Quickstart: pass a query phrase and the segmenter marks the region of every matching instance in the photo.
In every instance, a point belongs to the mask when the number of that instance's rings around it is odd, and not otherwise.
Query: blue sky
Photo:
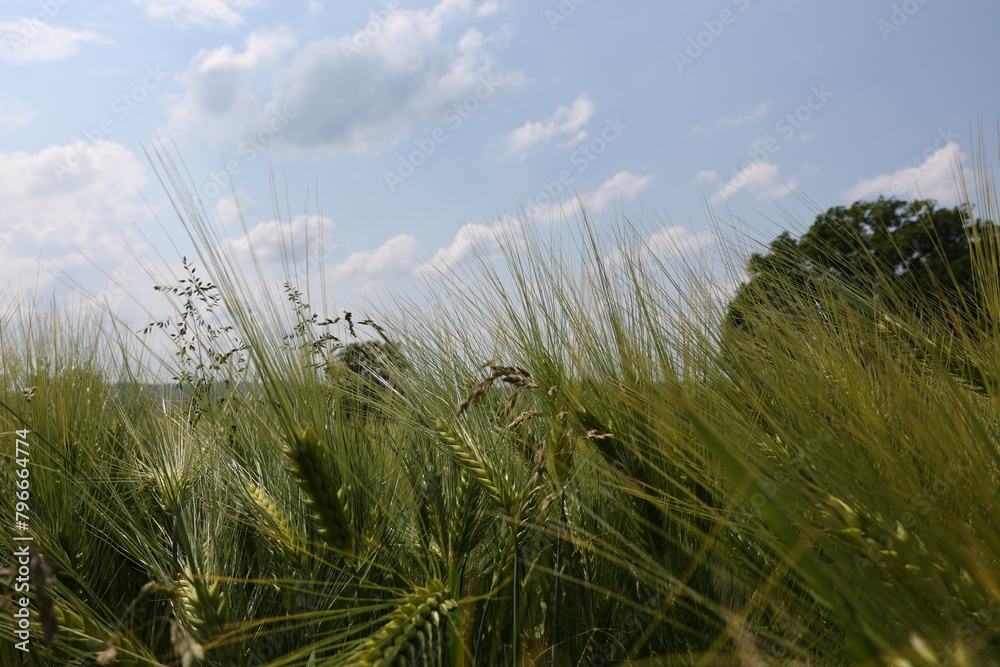
[[[188,168],[196,190],[239,254],[251,243],[265,262],[277,262],[277,236],[321,238],[327,286],[343,304],[395,280],[462,265],[475,242],[488,249],[513,215],[523,214],[545,225],[562,225],[576,194],[583,194],[599,220],[609,221],[619,211],[651,221],[651,245],[664,254],[713,244],[706,204],[720,217],[737,216],[750,232],[766,242],[784,225],[782,208],[811,222],[810,200],[821,209],[883,194],[954,202],[954,165],[970,163],[971,133],[997,124],[1000,4],[985,0],[844,0],[822,3],[793,0],[716,0],[707,2],[564,0],[393,0],[389,2],[334,2],[295,0],[35,0],[4,3],[0,21],[0,281],[15,290],[46,292],[68,278],[110,303],[152,292],[137,259],[177,272],[184,235],[142,150],[169,136]],[[229,183],[234,182],[250,234],[238,225]],[[269,174],[278,182],[283,213],[276,219]]]

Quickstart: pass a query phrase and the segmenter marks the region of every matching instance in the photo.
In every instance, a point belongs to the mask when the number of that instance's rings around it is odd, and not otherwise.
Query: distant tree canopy
[[[344,346],[338,353],[336,358],[347,370],[367,381],[376,383],[388,387],[396,387],[396,376],[400,370],[406,368],[408,364],[399,349],[398,344],[392,342],[376,341],[351,342]]]
[[[329,370],[341,378],[341,388],[344,392],[344,402],[341,407],[346,415],[355,415],[366,416],[379,413],[378,404],[391,394],[400,392],[400,374],[410,367],[396,343],[384,341],[364,341],[349,343],[339,350],[335,357],[335,363]]]
[[[887,307],[903,305],[922,313],[943,305],[949,305],[966,314],[977,312],[981,288],[974,273],[972,256],[976,239],[995,238],[997,227],[990,222],[973,218],[962,208],[938,208],[934,200],[906,201],[881,198],[875,201],[859,201],[848,207],[835,207],[818,216],[808,231],[797,240],[786,231],[773,240],[767,254],[753,254],[748,263],[749,281],[741,286],[727,308],[726,328],[750,332],[748,313],[758,305],[772,306],[787,314],[802,314],[802,295],[836,284],[875,296],[888,296]]]

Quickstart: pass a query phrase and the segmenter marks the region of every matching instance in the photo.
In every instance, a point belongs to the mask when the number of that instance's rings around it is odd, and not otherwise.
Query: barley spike
[[[350,555],[354,553],[355,538],[349,507],[346,500],[346,488],[335,481],[335,470],[331,459],[324,451],[321,440],[311,425],[295,431],[290,443],[284,450],[291,463],[289,470],[295,477],[306,498],[306,503],[314,512],[320,534],[332,548]]]

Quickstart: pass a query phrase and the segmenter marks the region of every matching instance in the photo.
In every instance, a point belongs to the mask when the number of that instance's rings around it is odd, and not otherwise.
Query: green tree
[[[845,288],[876,297],[888,311],[901,307],[914,309],[923,316],[943,316],[949,307],[966,317],[978,315],[982,284],[973,270],[972,256],[976,244],[997,233],[993,223],[977,219],[961,208],[938,208],[934,200],[905,201],[881,198],[874,201],[859,201],[848,207],[835,207],[818,216],[808,231],[797,240],[785,231],[772,242],[767,253],[751,255],[747,268],[751,279],[740,287],[727,309],[726,328],[750,333],[749,314],[757,306],[774,307],[784,314],[804,316],[821,314],[820,298],[811,308],[809,295],[830,288]]]
[[[340,378],[340,386],[344,396],[342,410],[347,415],[359,415],[363,417],[382,413],[378,404],[401,392],[399,384],[400,374],[409,368],[409,364],[394,341],[369,341],[350,342],[339,350],[329,371]]]

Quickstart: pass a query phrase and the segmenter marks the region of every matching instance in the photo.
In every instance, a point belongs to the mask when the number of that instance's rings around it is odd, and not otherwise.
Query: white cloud
[[[760,118],[764,116],[770,108],[770,102],[764,102],[753,109],[739,112],[722,117],[716,121],[716,126],[727,127],[736,127]]]
[[[298,215],[289,222],[274,220],[259,223],[248,230],[239,238],[225,240],[222,245],[223,250],[241,263],[249,262],[253,256],[263,264],[278,264],[286,260],[303,271],[308,260],[310,270],[319,268],[321,262],[326,262],[336,245],[333,233],[334,222],[326,217],[314,215]]]
[[[582,194],[580,202],[589,209],[600,210],[618,198],[634,198],[654,180],[653,174],[639,176],[623,170],[609,178],[594,191]],[[532,206],[526,213],[528,218],[535,221],[548,222],[559,222],[574,212],[577,202],[556,201],[544,206],[540,205]]]
[[[217,199],[213,207],[216,219],[223,228],[233,228],[241,224],[241,218],[245,220],[253,216],[261,210],[261,204],[250,193],[238,189],[235,199],[231,194],[222,196]]]
[[[741,191],[747,190],[755,194],[756,198],[760,200],[771,199],[782,199],[798,187],[797,180],[793,178],[787,180],[783,179],[777,166],[769,161],[755,161],[750,163],[728,181],[719,187],[709,200],[713,203],[724,202]]]
[[[764,135],[755,139],[748,144],[747,149],[748,154],[753,154],[763,150],[768,153],[767,146],[774,143],[775,139],[770,135]]]
[[[562,105],[558,106],[552,115],[542,121],[530,121],[510,132],[502,139],[504,156],[518,155],[523,157],[528,150],[538,144],[547,142],[557,135],[566,134],[576,134],[566,145],[571,145],[585,138],[588,134],[579,131],[591,118],[596,108],[593,102],[585,94],[580,96],[568,107]]]
[[[23,18],[16,21],[0,21],[0,34],[5,35],[0,41],[0,60],[16,64],[37,61],[51,61],[64,59],[77,54],[80,43],[93,42],[111,44],[110,40],[95,32],[53,27],[47,23],[43,23],[35,19]]]
[[[404,137],[415,122],[446,122],[450,113],[459,120],[456,105],[465,117],[490,99],[523,82],[523,75],[497,73],[492,50],[506,47],[512,34],[507,27],[488,35],[469,27],[455,42],[448,39],[455,23],[475,19],[476,8],[470,0],[442,0],[430,9],[385,11],[374,17],[368,30],[309,42],[287,60],[283,56],[294,47],[294,39],[286,29],[258,34],[256,42],[248,40],[245,53],[235,54],[230,47],[198,52],[181,81],[186,91],[172,110],[172,124],[205,131],[218,142],[235,141],[260,130],[276,110],[286,110],[295,117],[275,140],[277,146],[308,153],[373,155]]]
[[[503,219],[490,225],[467,223],[460,228],[451,244],[438,250],[430,260],[416,267],[414,273],[421,277],[439,272],[446,272],[463,264],[473,257],[493,257],[500,253],[503,244],[518,244],[520,237],[516,222],[510,219]]]
[[[18,100],[13,102],[0,102],[0,126],[5,127],[18,127],[30,124],[34,115],[32,111],[28,109]]]
[[[131,152],[119,144],[105,141],[92,146],[82,143],[50,146],[36,153],[18,152],[0,154],[0,220],[0,283],[20,284],[34,280],[40,262],[48,268],[73,270],[74,276],[84,276],[77,268],[88,269],[90,260],[111,271],[130,260],[127,243],[137,248],[142,245],[133,234],[132,220],[144,219],[148,210],[136,191],[148,182],[142,165]],[[51,279],[43,270],[42,284]]]
[[[692,182],[693,185],[711,184],[717,182],[719,178],[719,173],[714,170],[699,170],[696,175],[694,180]]]
[[[192,27],[215,28],[213,27],[232,28],[245,22],[240,11],[254,7],[258,0],[130,0],[133,4],[142,7],[147,15],[156,22],[180,28]]]
[[[294,34],[285,25],[277,28],[255,31],[245,38],[246,49],[241,53],[235,53],[231,47],[226,46],[213,50],[204,50],[199,53],[204,55],[198,64],[200,74],[210,73],[220,70],[232,69],[252,70],[269,66],[275,63],[286,53],[297,45],[298,41]]]
[[[354,252],[342,263],[334,268],[333,277],[338,280],[353,280],[368,283],[400,275],[409,271],[413,263],[413,252],[417,243],[413,236],[404,234],[392,238],[374,251]]]
[[[506,6],[506,1],[502,4],[496,0],[487,0],[476,10],[476,15],[481,18],[494,15]]]
[[[72,243],[87,246],[92,234],[98,234],[115,220],[120,220],[143,208],[135,190],[147,182],[142,166],[133,154],[120,144],[106,141],[91,145],[83,142],[46,148],[37,153],[0,153],[0,198],[4,203],[2,210],[3,228],[17,233],[38,243]],[[106,225],[102,217],[106,215],[110,219]]]
[[[565,148],[574,146],[575,145],[586,139],[590,136],[588,132],[582,130],[565,142],[560,146]]]
[[[930,198],[946,204],[957,202],[957,193],[956,168],[965,162],[968,156],[960,151],[958,143],[950,142],[943,147],[929,154],[922,164],[904,167],[894,172],[880,175],[863,181],[844,191],[841,196],[849,201],[855,201],[883,196],[891,198],[914,199]]]
[[[201,50],[193,57],[186,70],[178,79],[187,92],[171,106],[172,129],[180,133],[206,131],[215,138],[227,141],[239,140],[258,122],[263,112],[253,89],[256,77],[272,70],[284,56],[297,45],[297,37],[284,26],[273,29],[255,31],[245,38],[245,48],[238,52],[230,46]]]
[[[652,234],[641,247],[637,249],[638,253],[637,257],[641,259],[652,258],[664,259],[669,258],[677,258],[698,250],[716,241],[716,236],[710,232],[704,231],[693,233],[680,226],[664,226]],[[615,248],[602,260],[609,265],[619,265],[623,260],[621,248]]]
[[[642,177],[623,171],[616,174],[603,183],[597,190],[585,197],[587,204],[597,209],[602,208],[610,202],[617,198],[634,198],[652,182],[655,177],[650,174]]]
[[[769,111],[771,106],[770,102],[765,101],[753,108],[748,110],[744,110],[721,117],[712,122],[707,126],[700,122],[695,125],[695,131],[700,132],[707,132],[722,127],[737,127],[758,119],[764,116]]]
[[[703,247],[713,242],[716,238],[711,232],[705,231],[698,232],[693,234],[683,227],[679,226],[671,226],[662,228],[651,235],[647,242],[647,249],[650,254],[660,257],[665,256],[678,257]]]

